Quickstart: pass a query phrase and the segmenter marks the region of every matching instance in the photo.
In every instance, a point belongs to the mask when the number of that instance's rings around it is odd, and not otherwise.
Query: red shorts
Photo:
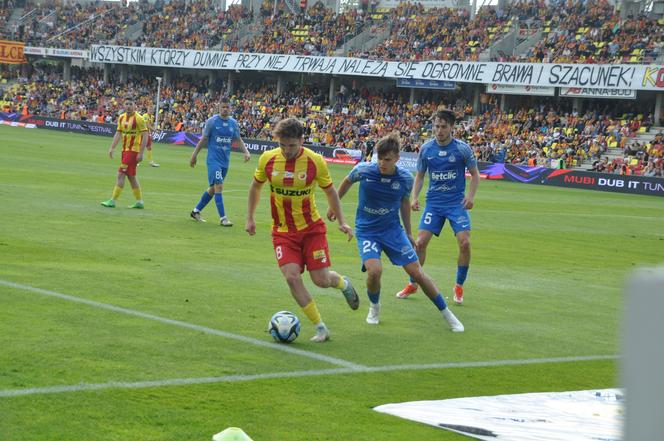
[[[122,152],[122,162],[120,167],[118,170],[119,173],[123,173],[129,176],[136,176],[136,169],[138,164],[137,159],[138,152],[128,150]]]
[[[286,264],[295,263],[299,265],[302,273],[306,267],[310,271],[325,268],[331,265],[328,245],[326,237],[326,225],[321,221],[305,230],[294,233],[283,233],[273,232],[272,237],[273,244],[278,264],[280,267]]]

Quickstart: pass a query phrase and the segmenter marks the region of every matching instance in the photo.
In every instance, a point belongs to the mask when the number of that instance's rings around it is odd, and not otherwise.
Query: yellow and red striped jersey
[[[142,115],[142,116],[145,122],[148,131],[150,131],[153,129],[154,119],[150,113],[146,112]]]
[[[125,151],[132,150],[130,151],[140,152],[141,139],[142,139],[141,133],[148,131],[143,117],[139,113],[135,112],[129,117],[125,112],[118,118],[117,132],[122,133],[122,150]]]
[[[316,207],[314,193],[316,184],[322,188],[327,188],[333,184],[327,165],[322,156],[309,149],[303,147],[296,158],[287,161],[279,147],[265,152],[261,156],[253,178],[262,183],[269,181],[270,185],[270,201],[274,232],[294,232],[304,230],[322,219]]]

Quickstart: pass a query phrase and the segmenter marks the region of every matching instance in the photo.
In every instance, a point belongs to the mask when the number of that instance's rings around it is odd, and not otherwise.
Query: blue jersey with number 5
[[[427,206],[435,208],[442,208],[460,205],[465,195],[465,170],[477,167],[476,159],[472,150],[465,142],[455,139],[445,146],[440,146],[434,138],[421,146],[417,164],[417,171],[423,173],[428,171],[429,179],[429,185],[426,197]]]

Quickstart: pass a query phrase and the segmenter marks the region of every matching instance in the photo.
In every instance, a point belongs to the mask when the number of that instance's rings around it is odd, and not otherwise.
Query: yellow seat
[[[640,133],[641,134],[646,133],[647,129],[645,126],[641,126],[640,128],[639,126],[638,133]]]

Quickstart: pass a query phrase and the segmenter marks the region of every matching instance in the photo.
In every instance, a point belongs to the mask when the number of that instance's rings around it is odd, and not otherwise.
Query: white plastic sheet
[[[549,393],[535,393],[464,398],[435,401],[423,401],[389,404],[378,406],[374,410],[431,425],[466,435],[479,440],[542,441],[620,441],[623,426],[624,404],[621,391],[617,389]]]

